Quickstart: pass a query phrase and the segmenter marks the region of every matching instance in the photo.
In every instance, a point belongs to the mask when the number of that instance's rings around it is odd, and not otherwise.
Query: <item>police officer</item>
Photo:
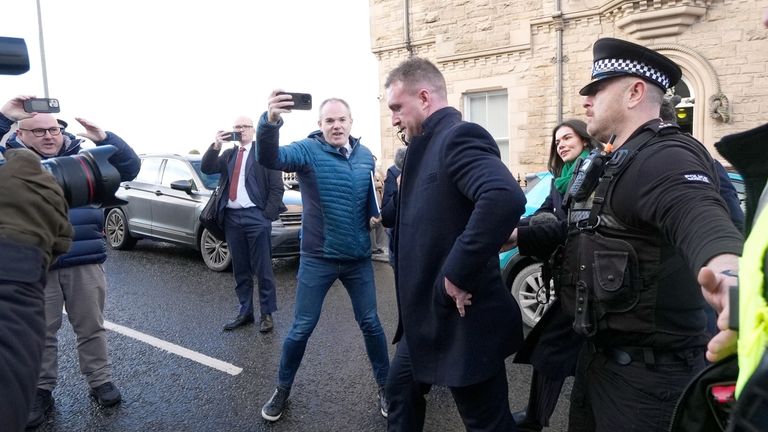
[[[595,153],[578,168],[565,197],[569,220],[559,223],[521,227],[512,235],[523,255],[546,256],[558,247],[554,281],[563,312],[573,319],[573,329],[589,341],[579,354],[568,428],[575,431],[666,430],[677,399],[689,380],[705,365],[704,351],[707,344],[704,296],[695,277],[703,266],[715,274],[721,287],[736,273],[743,238],[730,221],[728,210],[718,193],[718,181],[711,158],[702,145],[675,126],[658,118],[665,91],[678,83],[682,72],[674,62],[650,49],[618,39],[604,38],[594,43],[592,81],[582,89],[589,133],[601,142],[613,142],[605,151]]]

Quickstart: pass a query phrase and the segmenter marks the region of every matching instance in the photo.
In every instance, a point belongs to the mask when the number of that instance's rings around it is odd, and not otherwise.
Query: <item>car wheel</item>
[[[539,290],[544,287],[541,271],[542,263],[533,263],[523,268],[515,277],[512,283],[511,291],[521,310],[522,318],[525,325],[532,327],[537,323],[548,307],[554,298],[554,294],[550,292],[550,303],[544,304],[540,303],[536,296],[544,294]]]
[[[231,257],[228,248],[227,243],[215,237],[206,229],[204,229],[200,237],[200,248],[201,254],[206,265],[211,270],[219,272],[227,270],[231,263]]]
[[[117,208],[113,208],[108,212],[105,223],[105,228],[107,241],[110,247],[117,250],[128,250],[134,247],[137,241],[129,232],[127,220],[123,211]]]

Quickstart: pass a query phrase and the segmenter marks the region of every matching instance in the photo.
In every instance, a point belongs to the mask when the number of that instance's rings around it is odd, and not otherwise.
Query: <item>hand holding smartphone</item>
[[[286,94],[291,95],[294,105],[289,109],[302,110],[312,110],[312,98],[311,94],[307,93],[297,93],[285,92],[281,92],[276,95],[282,95]]]
[[[226,141],[240,141],[242,138],[242,133],[238,131],[233,131],[228,134],[224,139]]]

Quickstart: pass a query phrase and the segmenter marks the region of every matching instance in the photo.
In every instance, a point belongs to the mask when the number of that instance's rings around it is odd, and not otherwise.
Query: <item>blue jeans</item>
[[[384,386],[389,370],[389,362],[386,338],[377,314],[376,297],[373,269],[370,258],[353,261],[336,260],[302,256],[299,267],[294,319],[292,327],[283,344],[278,380],[278,386],[285,388],[291,387],[305,351],[307,342],[319,320],[324,299],[330,287],[337,279],[341,281],[350,296],[355,318],[363,334],[367,353],[378,385]]]

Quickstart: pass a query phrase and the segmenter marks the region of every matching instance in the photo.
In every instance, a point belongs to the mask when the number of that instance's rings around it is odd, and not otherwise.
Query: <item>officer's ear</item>
[[[626,89],[625,96],[627,101],[627,105],[630,109],[635,107],[643,101],[647,99],[649,90],[648,83],[641,79],[632,79]]]

